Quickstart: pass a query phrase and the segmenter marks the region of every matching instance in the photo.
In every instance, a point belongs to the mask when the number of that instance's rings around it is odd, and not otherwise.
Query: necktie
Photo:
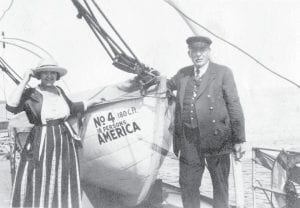
[[[199,68],[197,68],[195,73],[195,77],[194,80],[196,85],[199,86],[200,84],[200,72]]]
[[[195,76],[198,80],[200,77],[199,78],[200,73],[200,69],[198,68],[197,67]]]

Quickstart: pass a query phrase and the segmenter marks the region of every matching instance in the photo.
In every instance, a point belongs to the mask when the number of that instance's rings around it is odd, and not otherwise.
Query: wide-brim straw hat
[[[37,67],[34,70],[33,68],[34,77],[35,75],[38,79],[40,78],[39,75],[41,72],[49,72],[49,71],[53,72],[57,72],[59,74],[59,78],[65,75],[66,75],[67,71],[65,68],[59,66],[56,61],[47,59],[42,59],[39,63]]]

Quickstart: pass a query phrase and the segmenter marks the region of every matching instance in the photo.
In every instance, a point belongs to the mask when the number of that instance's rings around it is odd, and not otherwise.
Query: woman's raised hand
[[[26,83],[29,82],[30,78],[34,75],[34,73],[32,69],[27,69],[24,74],[23,77],[23,79]]]

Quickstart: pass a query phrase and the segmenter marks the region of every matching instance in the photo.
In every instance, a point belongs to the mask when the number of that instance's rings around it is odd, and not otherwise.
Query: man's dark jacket
[[[206,72],[203,78],[196,97],[195,108],[198,123],[199,135],[199,141],[195,141],[203,152],[212,155],[228,153],[232,150],[232,146],[237,143],[241,143],[245,141],[245,128],[243,112],[239,99],[233,75],[230,69],[224,66],[210,62]],[[168,86],[171,91],[176,90],[177,92],[176,98],[175,123],[173,146],[174,153],[177,155],[181,148],[181,142],[184,137],[184,131],[182,119],[183,100],[187,83],[194,74],[194,66],[189,66],[179,70],[177,74],[168,81]]]

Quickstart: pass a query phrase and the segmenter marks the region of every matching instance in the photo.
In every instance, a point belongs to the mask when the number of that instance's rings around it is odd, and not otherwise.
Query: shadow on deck
[[[147,200],[140,205],[133,208],[182,208],[180,189],[177,187],[164,183],[159,178],[156,182]],[[126,208],[120,201],[121,196],[115,193],[105,190],[99,188],[90,184],[82,183],[82,187],[84,191],[83,202],[83,207],[90,208],[95,208],[93,207],[102,208]],[[201,208],[212,208],[212,199],[205,196],[201,196]]]

